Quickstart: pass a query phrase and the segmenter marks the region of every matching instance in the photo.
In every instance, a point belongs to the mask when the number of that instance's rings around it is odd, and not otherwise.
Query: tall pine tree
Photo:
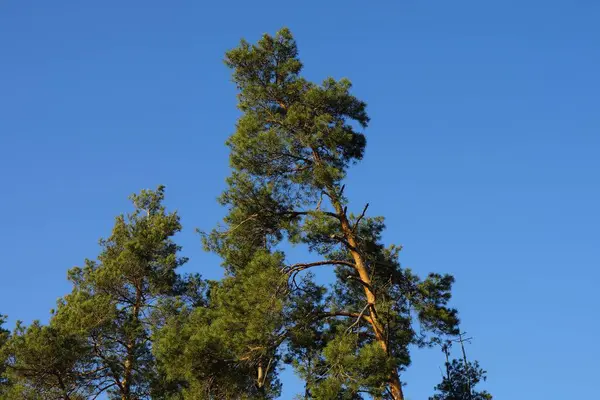
[[[69,277],[74,285],[73,291],[59,302],[58,310],[53,318],[52,325],[84,337],[95,366],[93,371],[96,375],[94,392],[108,392],[110,398],[125,400],[150,398],[159,383],[158,371],[151,351],[152,345],[151,340],[153,324],[152,313],[161,300],[174,295],[178,286],[178,277],[175,270],[187,260],[178,256],[179,247],[171,238],[182,229],[176,212],[167,213],[163,204],[165,187],[160,186],[156,191],[144,190],[139,194],[130,196],[135,210],[126,216],[122,215],[117,218],[111,235],[100,242],[102,249],[97,261],[87,260],[83,268],[76,267],[69,271]]]
[[[415,332],[412,325],[419,323],[424,331],[436,336],[457,333],[457,312],[447,306],[453,278],[447,275],[431,274],[423,280],[400,266],[398,259],[399,246],[386,247],[380,242],[384,227],[383,217],[367,217],[367,205],[357,215],[349,212],[349,200],[344,194],[344,180],[349,166],[363,158],[366,142],[365,136],[357,129],[366,127],[369,121],[365,103],[350,94],[351,85],[348,80],[327,78],[320,85],[304,79],[295,41],[287,28],[272,36],[266,35],[254,46],[245,41],[226,54],[226,63],[233,71],[233,79],[239,90],[239,108],[243,112],[229,141],[232,171],[222,202],[230,208],[224,230],[215,230],[206,242],[223,256],[227,267],[234,271],[243,270],[258,247],[273,254],[284,237],[294,243],[307,245],[311,251],[323,257],[321,261],[298,263],[282,268],[292,282],[290,290],[305,293],[299,303],[307,313],[301,325],[323,339],[304,348],[305,337],[297,334],[297,322],[287,327],[291,360],[307,378],[307,395],[317,398],[354,398],[365,392],[380,398],[404,399],[399,373],[410,364],[409,345],[426,344],[429,337]],[[304,275],[308,269],[325,266],[335,267],[337,280],[332,290],[326,292]]]

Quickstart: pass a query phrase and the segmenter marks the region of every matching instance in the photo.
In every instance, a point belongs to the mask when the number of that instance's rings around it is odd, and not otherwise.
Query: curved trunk
[[[335,195],[333,190],[331,190],[331,200],[340,220],[342,233],[348,245],[348,249],[351,254],[355,264],[355,268],[358,273],[363,284],[364,291],[368,304],[370,316],[369,320],[377,342],[387,355],[389,352],[388,344],[386,339],[384,326],[380,321],[377,315],[376,306],[376,298],[375,294],[372,290],[371,281],[365,261],[362,255],[357,251],[358,245],[356,236],[347,218],[345,210],[341,203],[340,199]],[[390,374],[388,381],[390,391],[394,400],[404,400],[404,397],[398,372],[395,368]]]

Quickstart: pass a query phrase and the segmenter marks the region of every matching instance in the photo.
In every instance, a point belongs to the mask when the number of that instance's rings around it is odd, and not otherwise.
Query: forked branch
[[[354,234],[357,230],[360,222],[364,217],[369,206],[369,203],[367,203],[364,208],[361,214],[356,221],[354,226],[353,228],[353,232]]]

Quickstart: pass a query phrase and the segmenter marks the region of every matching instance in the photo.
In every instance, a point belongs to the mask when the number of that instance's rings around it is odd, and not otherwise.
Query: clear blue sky
[[[211,278],[220,276],[219,260],[202,252],[194,227],[211,228],[224,213],[214,200],[223,188],[229,165],[224,141],[233,130],[237,114],[234,88],[221,58],[242,36],[254,42],[261,34],[288,25],[296,35],[308,78],[319,80],[327,76],[351,78],[357,95],[368,102],[371,118],[366,159],[352,171],[347,190],[357,210],[368,200],[371,213],[387,216],[386,241],[404,245],[403,264],[419,272],[444,271],[456,275],[454,305],[460,309],[464,327],[476,339],[468,351],[490,372],[487,387],[499,400],[536,399],[579,399],[595,397],[600,348],[597,344],[599,298],[600,156],[600,2],[590,0],[552,1],[300,1],[2,1],[0,8],[0,206],[0,312],[14,320],[46,319],[57,298],[70,290],[65,270],[98,253],[97,239],[108,234],[115,215],[128,209],[128,193],[165,183],[169,206],[180,210],[185,230],[178,238],[191,260],[187,268]],[[437,351],[420,352],[407,376],[407,396],[413,400],[426,399],[438,379],[442,360]],[[299,388],[295,380],[285,373],[286,399]]]

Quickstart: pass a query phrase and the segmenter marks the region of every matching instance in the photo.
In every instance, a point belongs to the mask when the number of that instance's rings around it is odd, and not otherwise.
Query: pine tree
[[[276,397],[280,391],[280,385],[270,372],[275,371],[279,362],[278,348],[282,341],[283,307],[282,295],[278,295],[277,286],[283,289],[281,277],[281,255],[258,250],[244,269],[235,275],[230,273],[220,282],[210,281],[205,305],[193,307],[184,306],[180,311],[169,318],[163,328],[156,333],[155,351],[158,361],[164,366],[168,378],[173,382],[180,382],[184,399],[264,399]]]
[[[459,334],[458,339],[445,341],[442,345],[442,350],[446,360],[445,365],[446,373],[443,377],[442,382],[435,387],[438,393],[431,397],[430,400],[491,400],[492,396],[486,391],[476,391],[475,388],[479,383],[486,380],[486,372],[479,365],[478,361],[468,361],[464,344],[466,342],[470,342],[470,338],[464,339],[463,334]],[[462,359],[450,359],[451,348],[454,343],[459,343],[462,354]]]
[[[176,269],[187,260],[177,255],[180,248],[171,238],[182,229],[176,212],[167,213],[163,204],[165,187],[160,186],[156,191],[144,190],[138,195],[130,196],[135,210],[126,216],[122,215],[117,218],[110,237],[100,241],[102,249],[97,261],[87,260],[83,268],[76,267],[69,271],[69,278],[74,284],[73,292],[61,299],[51,324],[62,330],[84,337],[95,366],[93,372],[95,376],[93,391],[97,393],[107,391],[110,398],[125,400],[150,398],[155,385],[159,382],[158,372],[151,351],[151,339],[153,323],[152,310],[164,299],[175,294],[178,284]]]
[[[3,353],[8,357],[7,372],[7,377],[11,384],[6,391],[6,399],[14,398],[58,400],[79,400],[92,396],[93,392],[89,391],[90,384],[95,378],[94,365],[83,337],[74,334],[70,334],[54,327],[41,325],[39,321],[35,321],[27,328],[19,322],[7,343]]]
[[[286,28],[273,36],[266,35],[254,46],[245,41],[226,54],[226,63],[233,71],[233,79],[239,90],[239,108],[243,112],[230,139],[232,174],[221,200],[230,210],[223,229],[213,231],[206,241],[208,247],[220,254],[229,273],[237,278],[260,250],[272,255],[279,254],[278,246],[285,237],[292,243],[307,245],[309,250],[324,257],[322,261],[297,263],[283,267],[282,271],[290,278],[283,321],[292,321],[284,328],[287,348],[292,350],[285,358],[295,365],[307,381],[307,398],[359,398],[361,392],[380,398],[404,399],[399,373],[410,364],[409,344],[426,345],[429,339],[425,334],[417,334],[412,327],[415,322],[433,336],[456,334],[458,321],[456,310],[447,307],[453,278],[448,275],[431,274],[423,280],[398,264],[398,246],[384,247],[380,240],[385,226],[382,217],[366,217],[368,205],[358,214],[348,213],[349,201],[344,194],[344,180],[349,166],[363,158],[366,142],[365,135],[357,130],[366,127],[369,121],[365,103],[350,94],[350,81],[328,78],[321,84],[312,83],[299,76],[302,68],[293,36]],[[327,292],[306,274],[309,269],[324,266],[335,267],[337,279],[334,289]],[[264,284],[260,294],[265,298],[273,297],[273,288]],[[283,342],[265,340],[260,348],[271,348]],[[307,345],[308,337],[320,338]],[[258,365],[265,360],[258,357],[254,361]],[[279,330],[270,328],[272,337]]]

